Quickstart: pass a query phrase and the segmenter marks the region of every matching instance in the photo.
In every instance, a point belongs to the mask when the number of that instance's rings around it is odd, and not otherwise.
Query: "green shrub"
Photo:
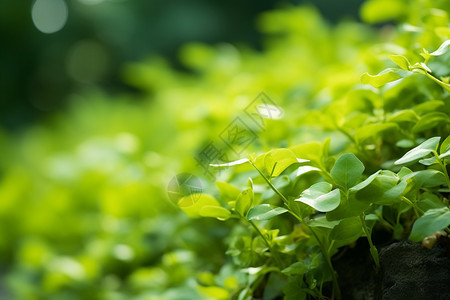
[[[377,245],[372,244],[371,235],[374,230],[388,230],[394,239],[409,238],[417,242],[438,230],[447,228],[450,220],[447,196],[449,185],[447,169],[449,146],[449,50],[448,1],[389,1],[371,0],[362,8],[362,16],[367,23],[391,22],[377,28],[348,20],[331,26],[312,7],[288,7],[263,14],[257,23],[266,36],[264,50],[259,52],[243,46],[188,44],[180,52],[180,60],[189,71],[176,71],[161,58],[126,65],[123,79],[142,91],[142,96],[113,96],[97,91],[80,92],[72,98],[72,107],[66,112],[17,136],[0,135],[5,155],[0,158],[0,258],[0,299],[249,299],[253,296],[271,299],[284,295],[286,299],[340,295],[330,257],[362,237],[368,238],[375,267],[378,263]],[[173,176],[184,171],[202,178],[203,194],[185,196],[179,202],[189,218],[167,199],[167,185]],[[237,116],[255,137],[238,155],[221,138]],[[282,118],[259,119],[259,124],[246,111],[257,95],[268,98],[285,112]],[[223,166],[208,167],[216,184],[195,159],[213,141],[228,157]],[[240,161],[232,166],[225,165],[234,159]]]

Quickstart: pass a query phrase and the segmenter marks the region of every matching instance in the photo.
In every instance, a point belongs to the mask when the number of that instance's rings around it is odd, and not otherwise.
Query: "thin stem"
[[[425,74],[426,76],[434,81],[442,87],[449,92],[450,92],[450,85],[442,81],[430,74],[431,73],[426,72]]]
[[[332,265],[330,256],[325,246],[319,238],[315,231],[301,219],[301,217],[296,214],[290,207],[289,203],[287,199],[272,183],[255,165],[251,160],[250,163],[258,172],[268,184],[271,188],[282,200],[287,208],[289,213],[297,219],[298,221],[309,229],[317,241],[322,252],[325,258],[331,273],[333,282],[333,288],[336,293],[338,300],[341,296],[340,290],[337,279],[336,274]]]
[[[273,249],[271,245],[267,239],[264,235],[256,225],[253,221],[247,221],[248,223],[252,225],[252,226],[255,230],[261,237],[268,248],[273,257],[280,269],[284,268],[283,267],[281,260]]]
[[[288,201],[284,196],[272,183],[256,166],[251,160],[250,163],[253,167],[254,167],[267,183],[271,188],[282,200],[287,207],[288,205]]]
[[[378,252],[377,248],[374,245],[371,238],[371,233],[368,228],[365,221],[365,216],[363,212],[360,216],[361,224],[362,222],[363,229],[365,233],[369,243],[371,251],[370,252],[374,260],[377,270],[381,267],[380,266]]]
[[[325,168],[321,167],[319,167],[322,174],[325,180],[327,180],[329,183],[334,184],[334,181],[331,175]]]
[[[309,229],[318,243],[320,249],[324,256],[332,276],[333,284],[333,288],[336,293],[338,299],[342,298],[341,297],[340,289],[338,283],[336,273],[332,264],[331,259],[331,258],[327,249],[314,230],[308,225],[295,213],[290,209],[287,211],[293,216],[303,225]]]
[[[392,230],[394,230],[394,226],[387,221],[383,218],[382,214],[377,214],[379,220],[381,224],[382,224],[388,228]]]
[[[401,199],[406,202],[410,205],[416,210],[422,214],[424,214],[424,212],[421,208],[420,209],[417,205],[407,198],[403,196],[402,195]]]
[[[450,180],[446,166],[446,165],[445,161],[442,161],[436,151],[433,151],[433,153],[435,156],[445,175],[446,182],[449,189],[450,189]]]

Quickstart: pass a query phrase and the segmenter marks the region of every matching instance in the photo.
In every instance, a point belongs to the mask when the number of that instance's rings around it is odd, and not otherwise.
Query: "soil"
[[[369,246],[366,239],[359,239],[353,248],[348,247],[335,257],[334,258],[333,264],[338,275],[338,280],[342,295],[342,299],[375,299],[375,293],[377,278],[374,263],[370,255]]]
[[[380,263],[381,267],[378,273],[374,270],[374,264],[368,250],[368,245],[363,239],[359,240],[354,248],[348,248],[338,259],[333,262],[339,277],[339,281],[342,293],[342,299],[368,300],[372,299],[395,300],[405,299],[410,300],[424,300],[428,299],[439,300],[450,300],[450,239],[442,236],[431,250],[423,247],[420,243],[414,243],[408,240],[393,243],[381,249],[380,254]]]

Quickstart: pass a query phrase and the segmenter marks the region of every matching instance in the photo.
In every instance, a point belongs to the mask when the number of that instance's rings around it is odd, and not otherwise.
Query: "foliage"
[[[386,232],[394,239],[409,238],[417,242],[449,225],[448,193],[450,186],[447,165],[450,158],[448,68],[449,56],[448,2],[444,1],[390,1],[370,0],[362,7],[362,18],[369,23],[392,21],[399,25],[385,25],[380,31],[364,24],[346,21],[331,28],[312,7],[289,7],[265,13],[258,21],[267,38],[263,53],[227,44],[214,46],[192,43],[181,49],[180,60],[190,72],[175,71],[163,59],[151,58],[146,62],[130,64],[124,69],[124,79],[142,91],[142,96],[110,96],[97,91],[74,96],[70,112],[16,137],[1,135],[0,140],[8,156],[0,157],[0,229],[1,276],[0,299],[249,299],[253,297],[297,299],[332,297],[339,298],[338,274],[333,269],[332,257],[362,237],[368,240],[375,267],[379,265],[377,243],[371,239],[374,231]],[[250,126],[258,138],[244,150],[250,155],[237,155],[221,144],[229,159],[226,163],[214,162],[207,170],[217,176],[215,185],[194,158],[211,141],[220,142],[220,134],[237,116],[251,124],[244,110],[262,90],[285,111],[283,118],[261,119],[265,126]],[[189,172],[203,178],[203,193],[187,195],[178,202],[184,213],[166,199],[167,182],[178,172]],[[394,5],[395,10],[382,9]]]
[[[319,143],[296,144],[287,142],[287,147],[271,150],[258,156],[250,155],[248,160],[241,159],[236,162],[211,165],[215,167],[235,168],[224,180],[239,188],[246,176],[255,183],[254,189],[248,188],[242,193],[255,195],[250,198],[239,196],[236,201],[222,201],[222,207],[230,211],[228,218],[235,218],[254,232],[238,233],[228,252],[244,272],[251,267],[252,273],[238,291],[238,299],[250,299],[259,293],[271,300],[272,294],[283,295],[287,299],[303,299],[307,297],[341,297],[336,273],[333,268],[331,257],[361,237],[367,237],[375,267],[379,268],[378,250],[372,239],[373,230],[386,231],[395,239],[409,238],[414,241],[420,241],[439,230],[448,229],[450,218],[447,195],[450,190],[450,180],[447,169],[450,146],[448,109],[450,70],[446,67],[450,56],[447,14],[442,10],[431,10],[429,15],[417,15],[417,10],[403,16],[404,4],[397,2],[399,15],[391,16],[403,21],[392,36],[399,45],[388,47],[376,56],[367,57],[369,70],[383,65],[386,69],[376,75],[362,74],[361,85],[354,85],[349,92],[335,93],[323,104],[299,116],[301,127],[312,127],[315,132],[324,132],[332,139]],[[363,9],[363,16],[370,21],[385,19],[379,15],[381,7],[390,3],[370,0]],[[274,279],[280,286],[277,292],[271,284]],[[338,146],[329,146],[335,139],[341,141]],[[257,173],[241,167],[249,164]],[[391,67],[387,59],[395,63],[399,68]],[[423,23],[417,24],[417,16]],[[424,49],[419,51],[417,43]],[[389,50],[396,50],[391,56]],[[404,149],[412,148],[404,154]]]

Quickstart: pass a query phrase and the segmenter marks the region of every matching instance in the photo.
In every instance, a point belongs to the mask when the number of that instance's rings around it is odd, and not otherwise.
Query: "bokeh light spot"
[[[68,8],[66,2],[63,0],[36,0],[33,4],[31,13],[33,22],[37,29],[42,32],[47,34],[54,33],[62,29],[66,23],[68,18]]]

